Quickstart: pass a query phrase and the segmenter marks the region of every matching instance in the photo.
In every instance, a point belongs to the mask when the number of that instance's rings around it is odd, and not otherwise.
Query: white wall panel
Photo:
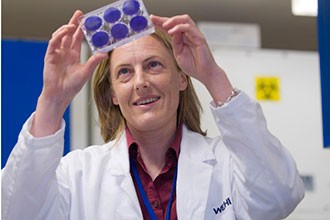
[[[239,50],[214,48],[213,52],[217,62],[225,69],[234,86],[246,92],[250,97],[255,98],[255,78],[259,76],[272,76],[279,77],[280,81],[280,101],[260,101],[268,122],[268,127],[281,141],[289,150],[295,159],[299,170],[302,176],[310,182],[307,187],[306,196],[296,210],[288,219],[305,220],[303,219],[323,220],[330,219],[330,149],[323,149],[322,138],[321,105],[319,62],[317,52],[282,51],[278,50]],[[214,122],[208,106],[211,98],[204,86],[195,80],[194,82],[199,96],[204,107],[204,113],[202,117],[202,127],[207,130],[210,136],[218,135],[218,131]]]

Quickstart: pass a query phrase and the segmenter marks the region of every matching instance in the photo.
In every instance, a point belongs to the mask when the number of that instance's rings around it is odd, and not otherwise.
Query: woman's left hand
[[[205,75],[213,71],[218,67],[214,59],[206,42],[205,38],[189,15],[181,15],[169,18],[152,15],[151,18],[152,21],[157,27],[166,32],[172,37],[172,43],[174,55],[180,67],[186,74],[191,76],[203,82],[203,79],[209,77]]]
[[[204,36],[189,15],[183,15],[175,16],[170,18],[151,15],[151,20],[156,27],[164,32],[169,34],[172,38],[172,44],[174,56],[183,72],[190,76],[195,78],[203,83],[207,88],[215,101],[223,101],[230,95],[233,88],[232,87],[223,69],[218,66],[213,56]]]

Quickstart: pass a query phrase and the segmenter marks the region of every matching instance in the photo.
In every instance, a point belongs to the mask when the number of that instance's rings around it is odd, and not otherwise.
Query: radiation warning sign
[[[256,77],[255,83],[256,99],[262,101],[279,101],[280,99],[280,79],[277,77]]]

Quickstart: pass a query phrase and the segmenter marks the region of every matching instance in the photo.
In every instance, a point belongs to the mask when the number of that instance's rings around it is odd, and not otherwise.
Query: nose
[[[137,69],[135,73],[135,90],[139,92],[143,92],[147,91],[148,88],[150,88],[150,84],[148,75],[141,69]]]

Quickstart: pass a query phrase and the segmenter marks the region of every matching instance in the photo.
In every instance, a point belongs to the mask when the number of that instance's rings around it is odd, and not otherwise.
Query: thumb
[[[86,72],[90,73],[91,74],[93,73],[97,65],[102,61],[108,58],[108,54],[106,53],[98,53],[94,54],[87,60],[85,64],[85,68]]]

